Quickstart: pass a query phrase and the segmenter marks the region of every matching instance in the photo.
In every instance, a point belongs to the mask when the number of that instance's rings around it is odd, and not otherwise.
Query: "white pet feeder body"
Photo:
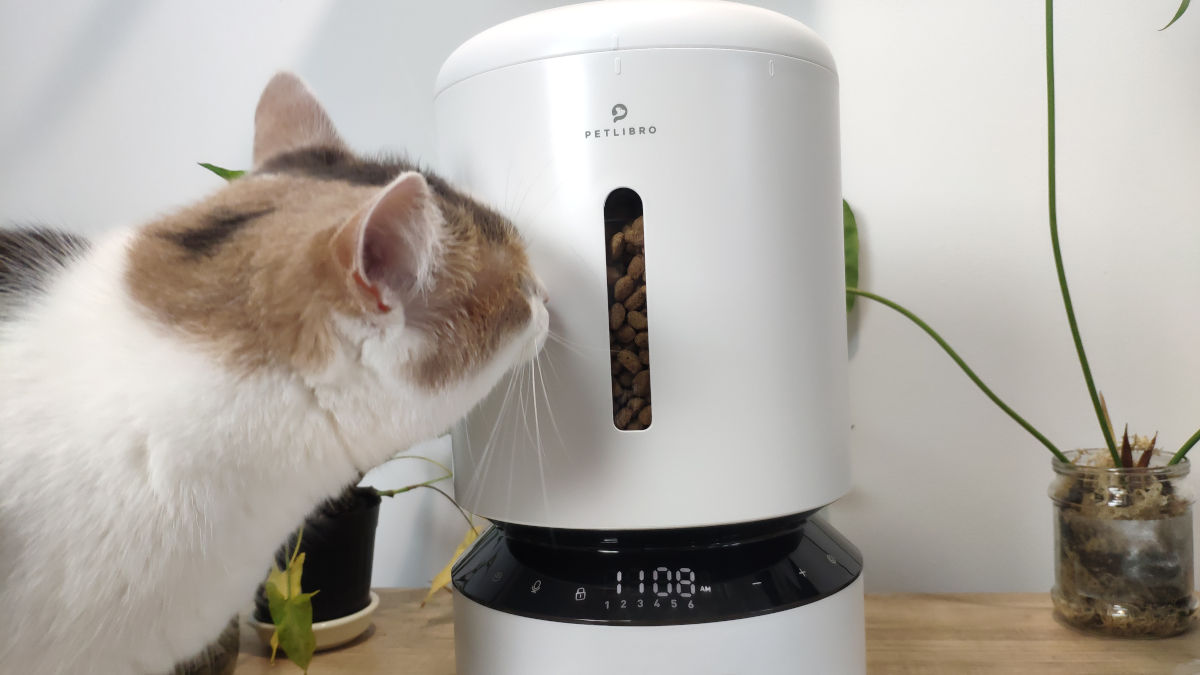
[[[845,312],[836,72],[828,48],[804,25],[769,11],[726,2],[610,0],[547,11],[497,26],[464,43],[445,63],[437,83],[438,164],[447,177],[512,218],[528,241],[534,265],[550,291],[552,332],[537,373],[520,372],[511,388],[503,384],[472,416],[455,441],[456,494],[468,510],[503,521],[566,528],[666,528],[742,522],[812,510],[832,502],[849,489]],[[650,338],[653,423],[644,431],[618,431],[612,419],[604,204],[617,188],[633,189],[644,205],[648,329]]]
[[[768,10],[713,0],[607,0],[546,11],[501,24],[467,41],[445,62],[437,82],[438,167],[448,179],[511,218],[529,245],[533,265],[549,289],[552,335],[536,369],[522,370],[492,393],[454,434],[455,490],[464,508],[510,527],[461,561],[455,575],[458,665],[462,673],[864,673],[861,564],[857,552],[826,525],[803,517],[849,490],[846,331],[836,69],[826,46],[804,25]],[[605,205],[621,189],[636,192],[642,209],[653,420],[645,430],[621,430],[614,421]],[[767,572],[728,571],[710,546],[696,564],[687,549],[695,532],[724,544],[782,522],[807,529],[780,536],[799,547]],[[613,542],[613,559],[633,561],[582,582],[596,562],[582,551],[587,541]],[[787,576],[782,593],[811,598],[764,609],[759,584]],[[746,642],[747,653],[717,657],[721,636]],[[657,536],[674,557],[654,563]],[[715,581],[695,586],[698,564]],[[644,598],[646,608],[616,609]],[[586,649],[588,660],[563,664]]]

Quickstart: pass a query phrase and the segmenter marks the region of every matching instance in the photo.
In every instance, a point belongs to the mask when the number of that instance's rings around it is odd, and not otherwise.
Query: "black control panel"
[[[814,602],[842,590],[860,576],[863,561],[857,549],[821,519],[804,514],[746,524],[669,530],[625,531],[562,530],[496,523],[454,567],[453,582],[456,590],[477,603],[504,612],[546,620],[615,625],[672,625],[729,620],[784,610]]]

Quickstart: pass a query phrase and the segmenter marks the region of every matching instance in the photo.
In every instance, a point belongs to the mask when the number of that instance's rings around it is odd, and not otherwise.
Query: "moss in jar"
[[[1109,453],[1102,451],[1077,451],[1074,465],[1055,465],[1056,476],[1049,493],[1056,507],[1055,530],[1056,584],[1051,595],[1057,612],[1072,626],[1118,636],[1135,637],[1164,637],[1181,633],[1190,627],[1196,615],[1197,601],[1193,593],[1192,496],[1182,483],[1189,467],[1185,464],[1170,467],[1158,465],[1115,470]],[[1153,441],[1137,438],[1128,445],[1134,450],[1166,462],[1165,453],[1152,452]]]

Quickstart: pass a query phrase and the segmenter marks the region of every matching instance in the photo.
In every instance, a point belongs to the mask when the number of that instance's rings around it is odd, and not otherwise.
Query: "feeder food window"
[[[608,195],[604,206],[612,385],[613,421],[618,429],[632,431],[644,430],[652,424],[650,373],[650,354],[647,303],[647,272],[642,199],[633,189],[619,187]]]

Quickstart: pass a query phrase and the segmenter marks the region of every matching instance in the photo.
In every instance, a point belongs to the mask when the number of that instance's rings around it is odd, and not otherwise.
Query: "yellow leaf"
[[[449,587],[451,580],[451,571],[454,564],[463,553],[475,540],[481,532],[481,528],[477,526],[472,526],[461,541],[450,560],[432,580],[430,589],[421,604],[422,607],[431,599],[437,591]]]
[[[270,663],[274,665],[279,644],[279,632],[277,627],[273,632],[270,639],[271,655]]]
[[[287,574],[276,566],[273,566],[269,573],[268,578],[266,582],[266,586],[277,593],[281,597],[286,598],[288,594]]]
[[[287,571],[289,592],[284,596],[290,598],[297,597],[302,593],[301,580],[306,553],[301,552],[289,566]]]

